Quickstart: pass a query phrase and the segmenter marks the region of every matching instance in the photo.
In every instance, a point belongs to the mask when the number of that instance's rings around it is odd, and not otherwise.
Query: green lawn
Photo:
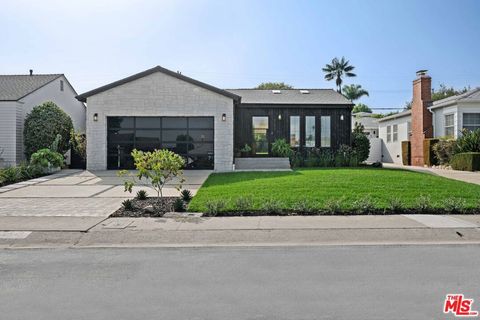
[[[255,211],[263,208],[266,201],[273,199],[277,201],[283,210],[292,210],[297,207],[300,201],[308,202],[312,206],[316,208],[322,208],[334,199],[341,199],[341,207],[347,209],[352,208],[354,202],[362,199],[369,198],[376,208],[384,208],[389,206],[394,198],[400,199],[404,208],[413,208],[418,206],[419,197],[426,196],[430,198],[430,202],[433,207],[443,207],[445,199],[463,199],[465,206],[471,208],[479,206],[480,192],[480,186],[444,178],[428,174],[401,170],[370,168],[327,168],[323,169],[302,169],[289,172],[259,172],[215,173],[210,176],[189,205],[189,211],[196,211],[205,212],[207,202],[222,199],[226,201],[225,211],[235,211],[235,204],[237,199],[242,196],[253,200],[250,210]]]

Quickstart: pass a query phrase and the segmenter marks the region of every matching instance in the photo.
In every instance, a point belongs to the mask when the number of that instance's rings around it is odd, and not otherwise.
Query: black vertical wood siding
[[[331,116],[331,147],[334,151],[342,144],[350,144],[351,130],[351,106],[302,105],[281,105],[249,104],[239,104],[235,110],[234,136],[235,142],[235,149],[239,151],[246,143],[251,146],[253,141],[252,126],[252,116],[269,116],[269,144],[279,138],[284,138],[289,143],[290,129],[290,116],[300,116],[300,131],[301,145],[305,146],[305,116],[316,116],[316,125],[315,129],[316,139],[315,138],[316,147],[320,147],[320,116]],[[281,121],[277,118],[281,114]],[[340,119],[343,114],[344,120]]]

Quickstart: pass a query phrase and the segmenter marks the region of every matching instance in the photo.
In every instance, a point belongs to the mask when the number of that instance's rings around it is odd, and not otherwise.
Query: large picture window
[[[305,119],[305,146],[308,147],[315,147],[315,117],[313,116],[306,116]]]
[[[449,115],[445,115],[445,127],[444,125],[445,131],[445,136],[450,137],[454,137],[454,132],[455,134],[454,127],[454,114],[447,114]]]
[[[463,113],[463,128],[468,130],[473,131],[477,129],[480,129],[480,113]]]
[[[130,169],[134,167],[133,161],[130,154],[133,149],[145,151],[152,151],[155,149],[168,149],[182,156],[185,160],[186,164],[186,168],[195,169],[212,169],[214,161],[214,121],[213,117],[108,117],[107,121],[108,133],[108,142],[107,167],[110,169],[116,169],[123,168]]]
[[[290,145],[293,147],[299,147],[300,145],[300,116],[290,116]]]
[[[321,147],[331,147],[331,117],[329,116],[321,116]]]

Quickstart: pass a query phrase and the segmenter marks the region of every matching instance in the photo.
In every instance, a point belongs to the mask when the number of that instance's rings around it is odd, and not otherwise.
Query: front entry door
[[[268,116],[254,116],[252,118],[253,140],[253,151],[255,155],[268,155],[269,150],[268,135],[269,124],[269,120]]]

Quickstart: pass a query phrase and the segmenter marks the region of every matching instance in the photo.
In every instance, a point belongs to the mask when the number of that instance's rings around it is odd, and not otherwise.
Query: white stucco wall
[[[406,116],[398,118],[379,122],[379,138],[382,139],[382,162],[391,163],[395,163],[402,164],[402,151],[401,142],[404,141],[409,140],[408,131],[408,122],[411,122],[411,116]],[[394,142],[393,139],[393,125],[398,124],[398,140]],[[387,126],[392,126],[392,140],[389,142],[387,142]]]
[[[107,116],[214,116],[214,166],[216,171],[231,171],[233,167],[233,99],[165,74],[157,72],[144,77],[113,88],[87,98],[87,170],[103,170],[107,168]],[[93,121],[93,116],[97,112],[99,121]],[[222,121],[222,114],[226,114],[226,121]]]

